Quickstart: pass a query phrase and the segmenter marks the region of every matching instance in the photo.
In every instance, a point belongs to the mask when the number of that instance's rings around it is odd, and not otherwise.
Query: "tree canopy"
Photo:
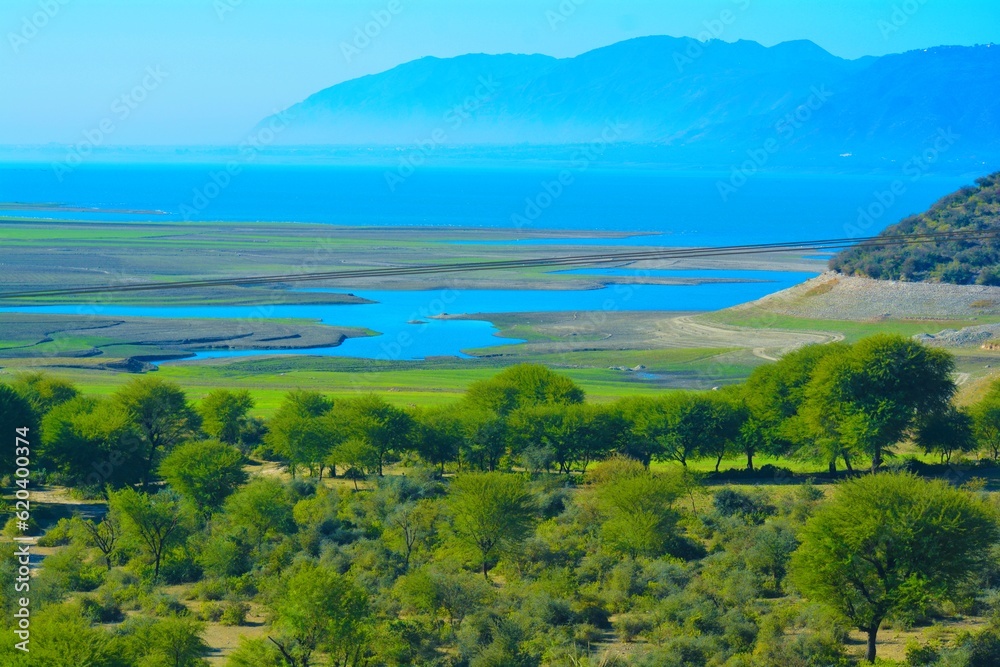
[[[472,550],[478,558],[484,577],[488,577],[489,569],[493,561],[512,551],[525,537],[536,516],[536,509],[524,479],[519,476],[492,472],[488,473],[468,473],[460,476],[453,483],[450,507],[453,519],[454,530],[460,541]]]
[[[801,534],[802,544],[793,556],[791,573],[794,582],[806,595],[835,610],[868,636],[867,660],[875,661],[878,630],[889,615],[906,607],[923,605],[927,599],[945,598],[954,593],[958,584],[981,568],[997,535],[996,512],[984,500],[941,481],[926,481],[906,473],[864,476],[841,484],[833,499],[810,519]]]

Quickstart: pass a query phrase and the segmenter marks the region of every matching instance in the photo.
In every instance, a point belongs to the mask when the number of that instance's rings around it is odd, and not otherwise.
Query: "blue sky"
[[[1000,41],[1000,2],[987,0],[1,0],[0,5],[0,144],[70,143],[105,124],[107,144],[190,144],[238,141],[261,118],[330,85],[428,55],[446,57],[472,52],[541,53],[564,57],[632,37],[654,34],[699,37],[726,20],[718,36],[723,40],[752,39],[768,45],[794,39],[810,39],[838,56],[853,58],[946,44],[973,44]],[[384,23],[364,48],[345,49],[374,17]]]

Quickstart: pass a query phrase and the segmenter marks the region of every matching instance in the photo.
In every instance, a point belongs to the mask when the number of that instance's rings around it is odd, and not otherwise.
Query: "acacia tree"
[[[45,373],[39,372],[25,372],[17,375],[11,387],[27,401],[38,416],[43,416],[54,407],[77,397],[79,393],[75,386],[64,380],[52,377]]]
[[[886,452],[909,433],[923,415],[945,412],[956,389],[951,376],[955,362],[947,352],[930,348],[915,341],[894,335],[877,335],[859,341],[847,353],[829,357],[818,365],[807,391],[807,419],[817,434],[827,438],[829,433],[844,448],[870,457],[873,471],[881,466]]]
[[[332,450],[342,439],[341,435],[335,428],[336,422],[327,416],[334,406],[333,402],[318,392],[297,390],[288,393],[275,415],[268,423],[269,431],[265,440],[274,451],[288,461],[291,472],[294,477],[298,466],[305,466],[311,471],[318,470],[318,475],[321,480],[327,458]]]
[[[13,471],[15,439],[17,429],[28,428],[25,439],[30,442],[35,436],[37,425],[37,416],[29,402],[8,385],[0,384],[0,433],[5,445],[0,462],[0,474],[6,474]]]
[[[150,664],[170,665],[172,667],[201,667],[207,663],[202,658],[211,652],[201,636],[204,631],[204,623],[186,616],[173,616],[157,620],[140,633],[143,644],[149,652],[147,658]]]
[[[122,535],[122,525],[116,510],[112,509],[98,522],[88,519],[81,519],[80,523],[87,543],[100,551],[104,559],[108,572],[112,570],[112,558],[119,547]]]
[[[800,421],[800,411],[806,399],[806,391],[816,366],[826,358],[842,354],[850,348],[844,344],[810,345],[783,356],[777,363],[757,367],[744,383],[730,390],[746,412],[737,444],[747,458],[747,469],[752,471],[754,467],[753,459],[759,452],[778,456],[787,455],[795,449],[812,449],[816,443],[803,441]],[[832,472],[837,466],[832,457],[829,461]],[[849,466],[850,459],[845,456],[845,463]]]
[[[648,405],[633,418],[633,427],[643,438],[654,441],[657,445],[651,458],[676,461],[686,468],[688,460],[700,454],[708,454],[721,461],[738,433],[737,413],[724,397],[697,392],[676,392]]]
[[[342,424],[348,436],[366,441],[375,453],[377,461],[377,473],[381,478],[386,460],[393,453],[397,453],[409,448],[414,424],[412,417],[405,411],[390,404],[378,395],[367,395],[348,402],[338,407],[342,409],[335,412],[335,419]]]
[[[46,414],[42,422],[42,435],[39,453],[51,470],[59,473],[70,483],[102,487],[107,484],[117,487],[135,484],[142,480],[146,460],[142,442],[128,414],[113,401],[79,396],[55,406]]]
[[[994,461],[1000,460],[1000,381],[995,381],[983,399],[971,407],[971,414],[974,420],[974,426],[975,434],[980,442],[987,448]]]
[[[243,536],[258,555],[267,541],[293,532],[295,526],[292,509],[284,485],[277,479],[262,477],[255,477],[250,482],[228,497],[224,504],[224,513],[232,529]]]
[[[110,509],[122,518],[126,534],[139,544],[153,562],[154,568],[154,581],[158,579],[163,557],[169,549],[183,540],[187,527],[187,516],[180,498],[175,492],[164,490],[152,495],[148,495],[130,488],[126,488],[119,491],[108,491]]]
[[[243,467],[243,454],[233,446],[213,441],[189,442],[175,449],[161,461],[159,473],[171,486],[197,507],[198,511],[207,516],[220,507],[227,497],[248,479]]]
[[[659,400],[649,397],[629,397],[618,401],[612,406],[612,410],[621,417],[626,426],[625,436],[619,446],[618,453],[638,461],[648,468],[653,458],[661,455],[663,447],[658,438],[664,430],[661,404]]]
[[[445,465],[458,458],[464,439],[463,422],[457,410],[445,408],[446,409],[425,410],[416,413],[413,433],[413,438],[416,450],[422,459],[432,465],[438,466],[441,474],[445,474]]]
[[[464,474],[453,481],[449,501],[455,534],[461,542],[477,555],[484,577],[487,578],[491,563],[514,550],[526,537],[535,520],[536,510],[535,502],[523,478],[516,475],[493,472]]]
[[[364,479],[378,471],[379,467],[379,453],[367,440],[355,437],[350,438],[336,446],[327,458],[328,464],[335,470],[338,464],[345,468],[344,475],[353,480],[355,491],[359,490],[358,479]]]
[[[198,410],[202,417],[202,427],[207,434],[223,443],[235,446],[240,444],[249,423],[249,412],[254,406],[254,401],[247,390],[235,391],[224,389],[218,389],[211,392],[204,398],[199,406]]]
[[[558,467],[560,473],[570,474],[576,465],[584,472],[591,461],[601,458],[609,451],[615,450],[624,440],[627,424],[620,411],[602,406],[583,404],[564,405],[542,405],[520,408],[509,415],[507,419],[509,430],[508,437],[512,454],[519,453],[523,456],[532,451],[543,451],[551,453],[551,459]]]
[[[886,616],[928,599],[948,599],[960,582],[981,568],[998,534],[995,511],[984,500],[967,491],[956,489],[941,481],[925,481],[911,474],[881,473],[858,478],[841,484],[832,501],[817,511],[800,534],[801,544],[793,555],[790,572],[794,583],[805,595],[843,615],[868,637],[867,661],[875,662],[878,632]]]
[[[476,382],[469,387],[465,397],[465,402],[475,409],[489,411],[499,415],[505,415],[519,408],[540,405],[565,405],[583,403],[585,393],[569,378],[559,374],[540,364],[519,364],[506,369],[490,379]]]
[[[508,419],[504,417],[488,411],[470,411],[463,415],[464,438],[461,453],[462,464],[469,464],[482,471],[496,471],[507,452],[510,428]]]
[[[722,461],[726,456],[738,452],[737,447],[742,447],[743,426],[747,419],[747,412],[743,404],[738,398],[727,392],[713,392],[700,397],[708,402],[708,408],[702,419],[701,441],[697,449],[698,454],[715,459],[715,472],[718,472]]]
[[[197,433],[200,426],[200,418],[188,403],[183,390],[177,385],[154,378],[136,378],[119,389],[113,396],[113,400],[126,414],[144,448],[142,478],[143,488],[147,490],[159,456],[164,452]]]
[[[404,558],[404,571],[409,569],[413,553],[419,542],[426,540],[434,533],[436,521],[438,517],[437,504],[430,500],[425,500],[401,502],[390,512],[385,521],[386,529],[382,536],[389,545],[395,544],[399,546]]]
[[[338,667],[358,667],[368,663],[370,611],[367,595],[351,581],[331,568],[306,561],[284,583],[282,593],[272,607],[275,619],[274,627],[281,632],[281,636],[267,638],[274,644],[291,667],[309,667],[312,663],[312,657],[318,650],[328,654],[329,664]]]
[[[663,554],[674,533],[674,527],[679,516],[672,506],[681,493],[676,481],[664,475],[651,472],[638,461],[622,457],[615,457],[599,465],[589,475],[595,500],[604,521],[601,527],[602,540],[610,550],[635,558],[641,555],[657,557]]]
[[[974,419],[966,409],[949,405],[945,411],[927,415],[919,420],[914,439],[927,453],[938,453],[942,463],[950,462],[954,454],[975,451],[978,447],[974,431]]]

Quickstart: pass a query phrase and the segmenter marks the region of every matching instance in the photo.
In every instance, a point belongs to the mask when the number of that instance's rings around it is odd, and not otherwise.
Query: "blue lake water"
[[[626,234],[613,245],[716,246],[872,235],[909,214],[919,212],[944,195],[975,179],[970,176],[929,176],[905,182],[898,170],[861,174],[760,173],[724,200],[717,188],[727,173],[662,170],[653,168],[592,168],[574,174],[574,181],[555,197],[547,194],[546,184],[558,176],[561,166],[443,168],[426,166],[393,190],[386,185],[385,167],[248,165],[224,187],[212,184],[221,167],[205,165],[84,165],[60,179],[48,165],[0,163],[0,201],[105,209],[99,212],[5,208],[0,216],[58,220],[135,221],[308,222],[355,226],[415,226],[506,229],[516,232],[554,230],[608,231]],[[416,359],[517,341],[499,339],[488,322],[427,320],[433,314],[545,311],[711,310],[751,300],[804,281],[813,274],[752,272],[659,271],[647,275],[699,276],[766,281],[685,286],[618,286],[589,291],[363,292],[378,304],[362,306],[313,306],[166,308],[105,307],[100,313],[115,316],[234,318],[285,317],[318,319],[330,324],[364,327],[383,333],[378,337],[348,340],[342,347],[300,353],[380,358]],[[610,243],[599,239],[526,238],[498,243],[589,245]],[[900,195],[881,213],[875,205],[895,181],[904,181]],[[577,269],[578,274],[601,276],[635,275],[625,269]],[[27,311],[80,314],[75,305],[27,309]],[[199,357],[246,356],[262,352],[206,352]],[[163,214],[113,213],[107,210],[159,211]]]
[[[59,179],[53,169],[43,164],[0,164],[0,202],[50,203],[78,207],[165,212],[161,216],[62,211],[6,210],[0,214],[41,218],[102,220],[295,221],[345,225],[467,227],[654,232],[659,235],[628,239],[633,245],[727,245],[871,235],[904,217],[923,210],[940,197],[972,181],[975,177],[927,175],[913,182],[896,170],[856,175],[793,173],[760,173],[724,201],[717,187],[730,174],[641,168],[593,168],[574,174],[574,181],[557,197],[548,196],[545,188],[561,171],[562,165],[498,168],[473,167],[465,168],[423,167],[393,191],[386,185],[385,168],[372,166],[282,166],[249,164],[223,188],[212,184],[220,168],[207,165],[114,165],[86,164]],[[877,204],[876,193],[887,191],[895,180],[903,181],[903,193],[880,215],[858,226],[859,211]]]
[[[195,358],[243,357],[270,354],[300,354],[406,360],[449,355],[464,356],[462,351],[495,345],[516,344],[522,341],[496,337],[497,330],[487,321],[431,319],[434,315],[518,312],[597,311],[612,314],[629,311],[682,311],[719,309],[754,299],[814,277],[813,273],[746,271],[692,271],[608,269],[585,269],[571,272],[598,276],[648,275],[760,281],[694,285],[610,285],[602,289],[575,291],[545,290],[481,290],[373,291],[351,292],[377,303],[360,305],[203,306],[195,307],[79,306],[72,305],[0,308],[0,312],[18,312],[125,317],[182,318],[221,318],[249,322],[263,318],[297,318],[319,320],[327,324],[367,328],[380,332],[380,336],[348,339],[341,346],[300,351],[210,351],[197,354]],[[309,290],[333,293],[337,290]]]

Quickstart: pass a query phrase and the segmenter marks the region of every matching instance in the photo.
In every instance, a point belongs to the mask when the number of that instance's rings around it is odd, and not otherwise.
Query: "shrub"
[[[620,615],[613,620],[613,626],[616,632],[623,642],[630,643],[640,635],[651,630],[654,626],[652,619],[647,614],[638,614],[629,613]]]
[[[219,621],[223,626],[242,626],[246,624],[246,618],[250,611],[250,607],[246,602],[230,601],[223,606],[220,616]]]
[[[176,596],[163,593],[156,593],[145,596],[142,603],[143,610],[152,615],[163,618],[172,616],[185,615],[189,613],[187,608]]]
[[[775,507],[759,496],[732,489],[726,488],[717,492],[713,499],[713,504],[717,513],[725,517],[738,517],[751,524],[761,524],[767,517],[776,513]]]
[[[94,623],[119,623],[126,618],[120,606],[110,591],[102,591],[93,595],[85,596],[80,599],[81,616]]]
[[[212,601],[202,603],[200,611],[198,615],[199,619],[208,622],[219,622],[223,614],[223,605]]]
[[[74,530],[74,524],[71,519],[63,518],[58,521],[56,525],[47,531],[46,534],[39,538],[37,544],[41,547],[54,547],[67,545],[72,541]]]

